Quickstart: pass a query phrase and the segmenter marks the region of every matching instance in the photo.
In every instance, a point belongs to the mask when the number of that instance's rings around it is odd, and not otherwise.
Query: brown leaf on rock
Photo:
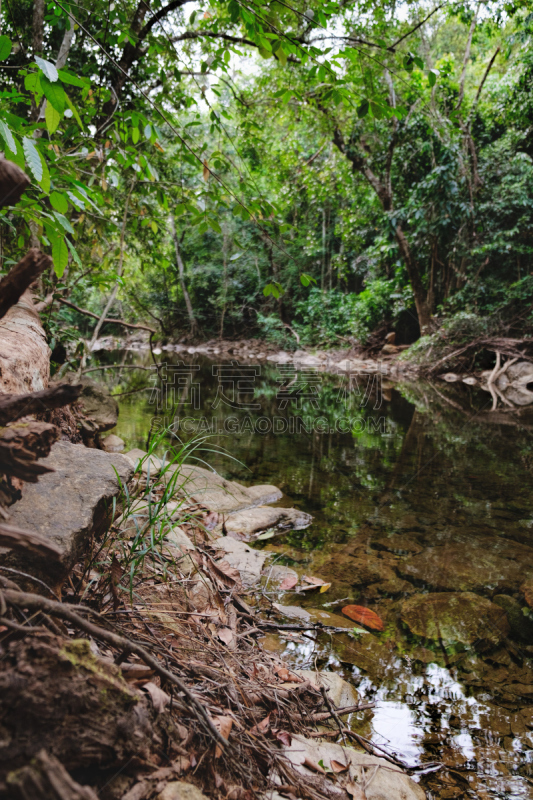
[[[242,587],[240,573],[236,568],[231,567],[229,563],[225,561],[214,562],[210,559],[208,563],[208,568],[211,574],[223,587],[239,591]]]
[[[309,584],[311,584],[317,586],[325,585],[327,583],[324,580],[316,577],[310,576],[303,576],[303,580]]]
[[[330,763],[331,770],[335,773],[342,773],[348,770],[349,769],[349,765],[342,764],[336,760],[332,759]]]
[[[155,710],[160,714],[170,702],[171,697],[153,682],[148,682],[141,687],[149,693]]]
[[[346,790],[352,797],[352,800],[367,800],[367,797],[363,787],[359,784],[350,782],[344,787]]]
[[[215,726],[219,732],[225,739],[229,739],[229,735],[233,726],[233,719],[228,716],[219,716],[213,718],[213,722]],[[219,758],[223,751],[221,746],[217,744],[215,751],[215,758]]]
[[[296,576],[287,575],[284,579],[280,585],[279,589],[282,591],[287,591],[293,588],[298,582],[299,578]]]
[[[303,765],[309,769],[323,775],[327,775],[326,774],[325,770],[318,764],[308,757],[306,755]]]
[[[300,592],[309,592],[318,591],[322,594],[330,588],[332,584],[323,582],[325,583],[319,584],[313,584],[305,586],[300,587]]]
[[[289,681],[294,679],[287,668],[282,666],[274,667],[275,674],[283,681]]]
[[[354,621],[372,630],[380,631],[384,631],[384,624],[380,617],[372,610],[362,606],[354,605],[347,605],[342,610],[343,614]]]
[[[211,531],[215,528],[219,521],[219,513],[214,511],[209,513],[203,518],[202,523],[205,528],[209,531]]]

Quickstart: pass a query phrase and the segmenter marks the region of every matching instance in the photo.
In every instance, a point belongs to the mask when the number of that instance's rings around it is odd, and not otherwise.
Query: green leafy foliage
[[[460,98],[463,60],[473,8],[442,7],[420,27],[427,6],[384,7],[353,0],[341,5],[315,0],[303,7],[202,0],[192,14],[158,4],[156,17],[142,7],[143,26],[136,28],[138,5],[119,2],[113,9],[99,2],[69,7],[78,28],[68,45],[69,15],[59,7],[47,9],[42,50],[33,55],[33,5],[22,15],[5,7],[0,60],[7,68],[0,104],[0,142],[5,156],[26,170],[34,182],[15,209],[8,209],[0,222],[9,233],[3,271],[22,254],[32,233],[52,256],[61,291],[97,312],[116,282],[119,262],[123,268],[117,299],[133,318],[157,317],[168,337],[190,324],[185,294],[205,335],[267,334],[295,347],[297,334],[307,343],[338,344],[339,339],[366,341],[380,323],[406,329],[406,338],[415,338],[421,297],[432,314],[495,314],[504,296],[532,270],[532,180],[531,21],[524,8],[491,4],[478,22]],[[181,268],[169,226],[169,213],[175,217]],[[71,330],[75,312],[53,309]],[[66,62],[56,60],[66,41]],[[85,334],[91,323],[75,318]]]

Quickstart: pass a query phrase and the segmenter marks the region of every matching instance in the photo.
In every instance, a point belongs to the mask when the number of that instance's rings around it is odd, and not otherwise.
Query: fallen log
[[[39,476],[51,471],[49,467],[36,463],[37,459],[48,456],[52,445],[59,437],[59,431],[55,426],[48,423],[36,421],[31,421],[24,423],[17,423],[0,430],[0,509],[10,505],[21,497],[22,481],[34,483],[38,480]]]
[[[88,640],[71,640],[41,632],[36,634],[26,624],[26,635],[21,639],[4,642],[3,658],[0,663],[0,690],[2,697],[2,714],[3,736],[0,742],[0,784],[9,780],[12,773],[27,766],[44,748],[58,758],[67,770],[90,769],[94,782],[98,783],[99,770],[127,768],[142,761],[150,763],[153,753],[159,753],[170,761],[178,748],[179,737],[168,711],[158,714],[149,696],[126,684],[117,666],[102,661],[92,654]],[[48,796],[35,793],[28,796],[32,800]],[[12,621],[7,619],[0,624],[13,625]]]
[[[32,294],[28,289],[13,306],[8,310],[0,321],[0,393],[22,394],[42,390],[48,386],[50,370],[50,352],[39,316],[34,310]]]
[[[7,785],[14,800],[29,800],[36,797],[42,800],[98,800],[97,794],[88,786],[82,786],[74,781],[58,759],[48,753],[43,748],[28,765],[8,775]]]
[[[69,384],[62,384],[44,390],[27,394],[17,395],[9,394],[0,396],[0,425],[4,425],[26,415],[42,413],[69,405],[77,400],[83,388],[81,384],[73,386]]]
[[[36,533],[23,530],[16,527],[0,523],[0,546],[27,551],[29,550],[39,555],[49,559],[60,560],[61,556],[61,550],[52,542]]]
[[[4,316],[9,309],[17,303],[24,293],[30,286],[42,273],[46,269],[50,269],[53,263],[51,258],[33,247],[10,271],[6,276],[0,280],[0,319]]]
[[[52,445],[58,438],[58,431],[56,427],[48,423],[36,421],[31,421],[23,423],[19,422],[3,429],[0,439],[0,473],[7,473],[27,482],[36,482],[39,475],[52,471],[47,466],[35,463],[37,459],[48,456]]]

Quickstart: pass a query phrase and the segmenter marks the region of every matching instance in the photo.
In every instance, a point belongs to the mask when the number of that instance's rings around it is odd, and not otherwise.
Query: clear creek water
[[[214,454],[204,456],[221,474],[246,484],[272,483],[284,490],[283,505],[294,505],[314,515],[312,526],[256,544],[275,552],[280,562],[332,582],[328,592],[302,595],[288,593],[276,599],[283,604],[310,607],[340,615],[343,606],[354,603],[373,609],[384,622],[385,631],[311,639],[292,634],[267,637],[266,646],[278,649],[293,666],[337,670],[376,706],[352,721],[353,729],[389,748],[410,764],[442,762],[445,768],[419,777],[430,798],[533,798],[533,616],[525,598],[533,599],[533,416],[509,425],[510,417],[490,416],[486,394],[464,386],[390,385],[373,376],[322,375],[261,363],[260,374],[230,362],[216,364],[199,355],[164,355],[168,391],[156,396],[151,372],[105,372],[105,378],[120,394],[120,421],[115,431],[130,447],[145,447],[150,425],[167,424],[177,403],[182,438],[219,431],[209,441],[225,448],[235,460]],[[148,357],[125,353],[124,364],[150,363]],[[107,354],[101,358],[115,364],[124,354]]]

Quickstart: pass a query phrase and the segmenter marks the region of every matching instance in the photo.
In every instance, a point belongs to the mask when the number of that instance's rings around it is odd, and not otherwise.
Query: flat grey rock
[[[114,434],[108,434],[102,441],[102,448],[105,452],[116,453],[121,453],[124,449],[125,444],[123,439]]]
[[[187,497],[211,511],[226,514],[278,501],[283,494],[277,487],[270,485],[258,485],[246,487],[234,481],[227,480],[213,471],[203,467],[186,464],[163,466],[161,459],[154,455],[148,456],[146,452],[140,449],[134,449],[125,454],[137,465],[141,464],[141,470],[145,475],[150,463],[150,477],[158,475],[163,467],[162,479],[166,485],[173,481],[173,496]]]
[[[304,679],[310,681],[318,686],[323,686],[327,689],[328,696],[336,708],[341,708],[351,706],[358,703],[358,695],[356,689],[336,673],[328,671],[300,670],[292,670],[298,675]]]
[[[251,549],[245,542],[239,541],[230,537],[223,537],[213,542],[213,546],[222,551],[220,559],[229,563],[231,567],[238,569],[241,575],[241,581],[245,587],[252,587],[260,583],[261,575],[265,563],[270,554],[267,552]]]
[[[308,527],[313,519],[311,515],[298,509],[267,506],[261,506],[232,513],[223,521],[224,530],[228,533],[242,534],[251,539],[257,534],[268,529],[274,529],[278,531],[289,530],[300,530]]]
[[[224,514],[249,508],[268,502],[273,502],[281,497],[282,493],[277,487],[269,485],[247,488],[236,482],[227,480],[216,473],[202,467],[187,465],[180,465],[178,478],[176,480],[176,494],[183,496],[187,495],[195,502],[201,504],[209,510]],[[165,473],[166,483],[176,469],[171,466]]]
[[[303,764],[306,758],[317,764],[321,761],[325,768],[330,768],[332,759],[350,767],[348,771],[337,776],[338,785],[342,787],[351,782],[362,791],[359,797],[366,797],[366,800],[426,800],[426,795],[422,788],[397,767],[384,759],[366,754],[337,744],[310,740],[300,735],[292,736],[292,745],[283,748],[284,753],[296,770],[305,775],[317,775]]]
[[[208,800],[208,799],[199,788],[192,784],[182,781],[173,781],[166,784],[166,785],[162,792],[157,795],[157,800]]]
[[[84,552],[93,533],[100,534],[105,528],[113,500],[120,492],[119,479],[124,484],[130,479],[133,473],[131,462],[120,454],[112,454],[63,441],[53,444],[50,455],[40,462],[56,470],[40,477],[38,482],[24,486],[23,498],[10,508],[10,524],[43,535],[59,547],[62,555],[60,564],[48,562],[34,555],[16,553],[5,549],[0,552],[0,563],[16,566],[39,577],[43,575],[59,579],[67,574]]]
[[[138,467],[145,477],[149,470],[151,478],[156,477],[160,472],[162,465],[162,461],[157,456],[151,455],[150,456],[144,451],[138,448],[129,451],[125,454],[134,464],[137,471]]]

